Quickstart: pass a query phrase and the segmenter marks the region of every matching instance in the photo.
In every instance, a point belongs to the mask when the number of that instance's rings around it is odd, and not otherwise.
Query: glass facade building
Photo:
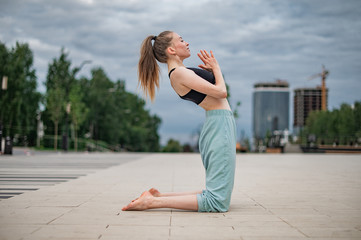
[[[253,137],[256,139],[262,139],[266,136],[268,132],[271,134],[275,131],[278,130],[284,131],[289,129],[289,100],[290,96],[289,89],[289,85],[286,81],[278,80],[276,82],[266,83],[258,83],[254,85],[253,102]]]

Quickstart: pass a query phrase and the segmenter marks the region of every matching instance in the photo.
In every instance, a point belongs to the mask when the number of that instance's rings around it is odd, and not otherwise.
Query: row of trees
[[[26,140],[29,145],[35,145],[38,125],[37,116],[41,114],[41,118],[44,124],[45,137],[41,144],[46,147],[53,147],[57,149],[62,142],[63,148],[69,146],[75,149],[98,145],[115,150],[125,149],[132,151],[159,151],[159,136],[157,132],[161,121],[156,115],[152,115],[145,108],[145,102],[136,95],[125,90],[125,80],[111,81],[101,67],[91,69],[91,78],[78,78],[77,74],[86,62],[82,63],[79,67],[73,67],[67,53],[62,49],[59,57],[54,59],[49,63],[47,76],[45,81],[46,91],[43,95],[36,91],[36,77],[35,70],[32,66],[33,62],[33,55],[28,45],[17,43],[15,47],[7,50],[6,45],[0,42],[0,77],[7,76],[9,80],[7,90],[1,90],[0,107],[0,117],[4,130],[4,135]],[[40,105],[44,110],[40,111]]]
[[[335,109],[332,111],[319,111],[311,112],[307,119],[306,123],[306,127],[302,133],[303,139],[308,139],[308,141],[314,141],[319,144],[353,145],[361,142],[361,101],[357,101],[352,105],[346,104],[342,104],[339,109]]]
[[[33,64],[33,56],[32,52],[27,44],[19,44],[18,42],[14,48],[9,49],[0,41],[0,80],[2,84],[0,91],[0,128],[2,128],[3,136],[14,136],[16,135],[27,136],[28,140],[31,144],[35,144],[36,134],[36,116],[42,96],[36,91],[37,85],[35,70],[32,66]]]

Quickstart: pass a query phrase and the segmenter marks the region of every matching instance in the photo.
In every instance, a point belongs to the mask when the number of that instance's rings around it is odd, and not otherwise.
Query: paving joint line
[[[260,206],[265,210],[272,213],[273,214],[271,211],[258,202],[253,198],[251,197],[247,194],[244,194],[248,197],[258,205]]]
[[[53,222],[66,214],[71,212],[72,210],[73,212],[73,207],[71,208],[66,212],[62,214],[54,219],[47,223],[45,224],[48,225],[49,225]]]
[[[278,218],[288,225],[292,228],[296,230],[304,236],[308,238],[311,238],[306,234],[304,233],[300,230],[280,217],[278,216],[269,209],[268,209],[254,199],[246,194],[246,196],[247,196],[260,206],[270,213]]]
[[[41,226],[39,227],[30,233],[31,234],[33,234],[41,229],[42,227]]]
[[[171,213],[170,217],[169,226],[169,230],[168,239],[172,238],[171,237],[172,222],[172,216],[173,210],[171,209],[170,213]]]
[[[45,224],[48,225],[49,225],[56,220],[65,215],[65,213],[62,214],[54,219],[47,223]]]
[[[285,220],[278,216],[277,216],[279,219],[288,225],[292,228],[296,230],[303,235],[308,238],[310,238],[310,236],[308,236],[308,235],[304,233],[296,227],[289,223]]]

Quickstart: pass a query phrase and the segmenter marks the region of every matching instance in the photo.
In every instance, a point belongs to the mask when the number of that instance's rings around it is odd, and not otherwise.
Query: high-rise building
[[[253,137],[256,139],[263,139],[267,133],[273,134],[274,131],[279,130],[283,131],[289,128],[289,86],[288,82],[281,80],[276,80],[275,82],[257,83],[254,85],[253,102]]]
[[[302,128],[306,125],[306,121],[308,116],[311,111],[321,110],[322,106],[322,91],[320,86],[315,88],[299,88],[294,90],[294,115],[293,132],[297,135]],[[326,88],[326,110],[327,108],[328,91]]]

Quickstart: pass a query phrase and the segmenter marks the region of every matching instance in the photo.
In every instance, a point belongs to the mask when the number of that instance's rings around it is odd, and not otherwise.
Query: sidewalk
[[[105,168],[89,171],[86,175],[50,186],[42,186],[38,190],[28,192],[0,201],[0,240],[11,239],[102,239],[215,239],[272,240],[277,239],[292,240],[297,239],[332,240],[361,239],[361,155],[333,155],[289,154],[277,155],[249,154],[237,155],[237,164],[235,184],[230,211],[226,213],[199,213],[166,209],[137,212],[122,212],[120,208],[139,195],[143,191],[155,186],[161,191],[190,191],[204,188],[204,172],[199,154],[139,154],[134,156],[130,155],[130,160],[110,165]],[[96,158],[114,162],[119,158],[126,158],[121,154],[91,154],[87,155],[65,154],[57,155],[22,157],[33,161],[37,159],[52,161],[52,158],[77,161],[78,158]]]

